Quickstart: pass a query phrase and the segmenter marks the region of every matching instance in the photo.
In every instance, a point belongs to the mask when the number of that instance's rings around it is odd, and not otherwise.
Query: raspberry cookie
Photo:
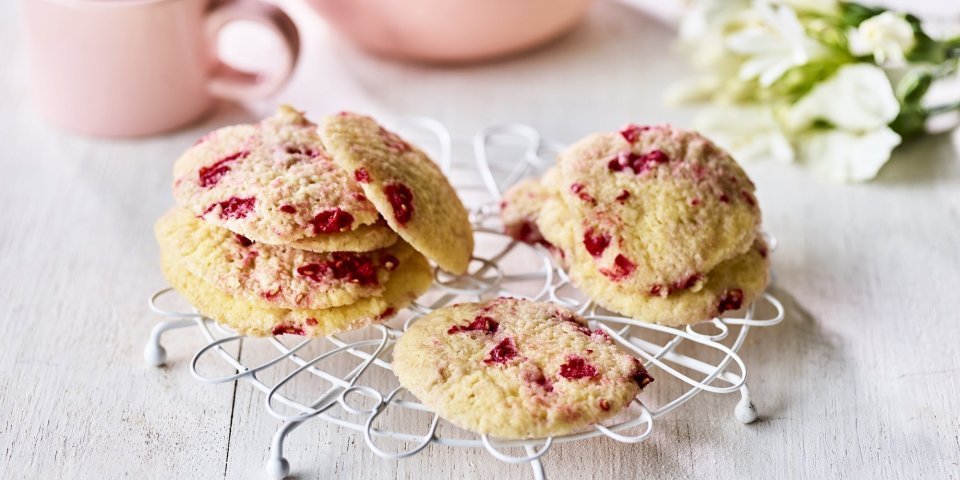
[[[315,252],[364,252],[391,246],[397,241],[397,236],[387,225],[382,219],[371,225],[361,225],[352,230],[348,231],[325,234],[290,242],[290,246],[300,249]]]
[[[597,270],[611,281],[622,283],[632,291],[700,288],[707,280],[707,273],[723,262],[745,252],[751,247],[761,218],[752,183],[736,162],[725,152],[697,133],[666,126],[642,127],[631,125],[620,132],[591,135],[562,152],[558,159],[561,183],[557,187],[572,216],[557,219],[561,224],[548,226],[554,230],[563,230],[585,249]]]
[[[549,189],[537,178],[527,178],[514,185],[503,194],[503,198],[500,204],[500,216],[504,225],[504,233],[520,241],[533,244],[543,242],[544,240],[536,224],[540,209],[544,201],[550,194]]]
[[[683,285],[658,285],[639,291],[628,283],[616,281],[630,266],[613,263],[616,275],[611,275],[611,271],[597,268],[591,253],[574,233],[574,229],[560,227],[569,223],[572,214],[560,197],[554,196],[545,201],[539,215],[539,224],[544,236],[562,252],[565,267],[574,285],[601,306],[627,316],[652,323],[675,326],[697,323],[717,316],[726,311],[736,310],[753,302],[765,289],[769,281],[769,263],[766,246],[758,235],[749,251],[722,262],[710,271]]]
[[[233,297],[217,286],[191,273],[180,260],[162,249],[161,254],[162,271],[172,286],[203,314],[231,328],[240,334],[254,336],[289,334],[312,336],[321,336],[360,328],[372,323],[381,322],[390,318],[427,290],[432,282],[433,274],[429,264],[423,256],[414,252],[393,271],[385,283],[382,295],[363,298],[354,303],[325,309],[286,308],[266,306]]]
[[[590,331],[583,319],[557,305],[507,298],[502,298],[480,304],[461,304],[437,310],[417,320],[396,343],[392,367],[401,384],[440,416],[467,430],[512,439],[544,437],[566,434],[611,417],[626,406],[652,379],[637,359],[620,351],[603,331]]]
[[[341,168],[350,174],[392,229],[417,250],[435,262],[443,269],[456,274],[464,274],[470,261],[473,248],[473,236],[467,213],[457,194],[437,165],[422,151],[385,129],[370,117],[345,112],[325,118],[320,132],[324,145]]]
[[[402,262],[413,254],[412,249],[402,241],[389,248],[371,252],[341,252],[317,253],[286,246],[260,244],[240,235],[200,220],[184,209],[176,208],[166,213],[156,224],[156,236],[161,249],[167,255],[178,260],[189,272],[220,288],[229,295],[247,302],[267,307],[296,308],[327,308],[353,303],[362,298],[380,295],[390,274]]]
[[[333,162],[316,133],[316,126],[293,108],[282,106],[276,115],[254,125],[239,125],[219,129],[205,136],[175,162],[173,191],[177,204],[213,224],[230,230],[257,242],[276,245],[303,242],[302,246],[327,251],[364,251],[389,246],[396,238],[379,220],[379,213],[366,198],[359,184]],[[361,226],[369,226],[363,234],[347,233]],[[339,234],[340,238],[322,239],[328,234]]]

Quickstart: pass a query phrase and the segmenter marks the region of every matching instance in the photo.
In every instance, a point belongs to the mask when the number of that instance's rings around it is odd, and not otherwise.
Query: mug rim
[[[179,2],[182,1],[191,1],[189,0],[27,0],[30,1],[41,1],[54,4],[69,6],[92,7],[117,8],[123,8],[143,6],[154,4]]]

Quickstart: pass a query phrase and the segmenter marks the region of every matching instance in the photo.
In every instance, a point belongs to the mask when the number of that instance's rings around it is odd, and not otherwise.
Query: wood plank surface
[[[660,92],[685,70],[670,48],[671,29],[620,3],[600,2],[586,23],[564,38],[531,54],[495,63],[459,67],[411,66],[365,56],[329,34],[306,6],[286,1],[304,32],[304,58],[293,81],[278,97],[242,106],[225,104],[203,122],[173,134],[138,140],[102,140],[68,134],[46,124],[30,105],[17,1],[0,4],[0,42],[7,52],[0,75],[0,340],[0,478],[262,478],[270,440],[278,424],[263,408],[263,395],[246,384],[203,385],[189,375],[189,360],[202,343],[194,330],[170,332],[166,340],[170,362],[159,370],[143,365],[142,347],[158,317],[146,310],[147,295],[164,286],[151,229],[153,221],[172,204],[169,185],[172,160],[206,130],[268,114],[277,102],[289,102],[316,114],[348,108],[393,118],[407,114],[431,115],[448,125],[465,156],[473,133],[492,122],[530,123],[550,139],[569,143],[590,132],[615,128],[626,122],[689,122],[690,112],[665,108]],[[756,183],[767,229],[781,241],[773,258],[778,296],[788,309],[787,319],[777,327],[754,329],[742,351],[761,420],[745,427],[732,417],[738,395],[702,395],[657,422],[653,436],[639,446],[603,440],[555,446],[543,460],[550,478],[960,478],[960,170],[957,133],[931,137],[903,148],[873,184],[851,186],[828,183],[799,168],[768,163],[746,165]],[[413,458],[388,462],[368,451],[360,435],[329,424],[310,422],[291,434],[286,453],[297,479],[527,478],[529,468],[498,462],[484,452],[433,446]],[[245,340],[242,359],[253,362],[266,355],[264,342]]]

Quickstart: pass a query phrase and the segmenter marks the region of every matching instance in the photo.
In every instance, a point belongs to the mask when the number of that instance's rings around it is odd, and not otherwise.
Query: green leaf
[[[960,36],[959,36],[946,40],[942,42],[944,46],[945,52],[948,58],[960,58]]]
[[[912,70],[905,75],[896,87],[896,94],[902,104],[918,104],[929,89],[933,82],[934,77],[930,72],[919,70]]]
[[[907,53],[906,59],[912,62],[927,62],[937,64],[944,62],[949,56],[949,46],[948,42],[941,42],[933,39],[923,31],[921,19],[911,14],[905,14],[903,18],[911,25],[916,43],[914,47]]]
[[[883,13],[886,9],[875,7],[871,7],[852,2],[841,2],[840,7],[840,14],[845,24],[855,27],[859,26],[862,22],[872,17]]]
[[[817,84],[830,77],[843,65],[848,63],[845,58],[832,58],[828,57],[795,67],[789,70],[769,88],[770,93],[777,97],[784,98],[791,102],[795,101],[810,91]]]
[[[901,111],[890,125],[891,128],[900,135],[905,140],[917,137],[925,133],[925,123],[927,119],[927,113],[919,104],[906,104],[901,106]]]

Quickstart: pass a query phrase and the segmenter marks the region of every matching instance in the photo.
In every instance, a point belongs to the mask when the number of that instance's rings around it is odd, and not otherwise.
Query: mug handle
[[[208,90],[215,96],[241,101],[265,97],[278,91],[289,79],[298,60],[300,45],[298,31],[292,20],[278,7],[260,0],[225,0],[212,3],[206,12],[205,29],[207,43],[216,62],[209,81]],[[255,22],[269,29],[283,41],[285,48],[281,66],[272,71],[260,72],[250,72],[237,69],[227,64],[220,59],[216,51],[217,44],[221,30],[228,24],[240,20],[246,20]]]

